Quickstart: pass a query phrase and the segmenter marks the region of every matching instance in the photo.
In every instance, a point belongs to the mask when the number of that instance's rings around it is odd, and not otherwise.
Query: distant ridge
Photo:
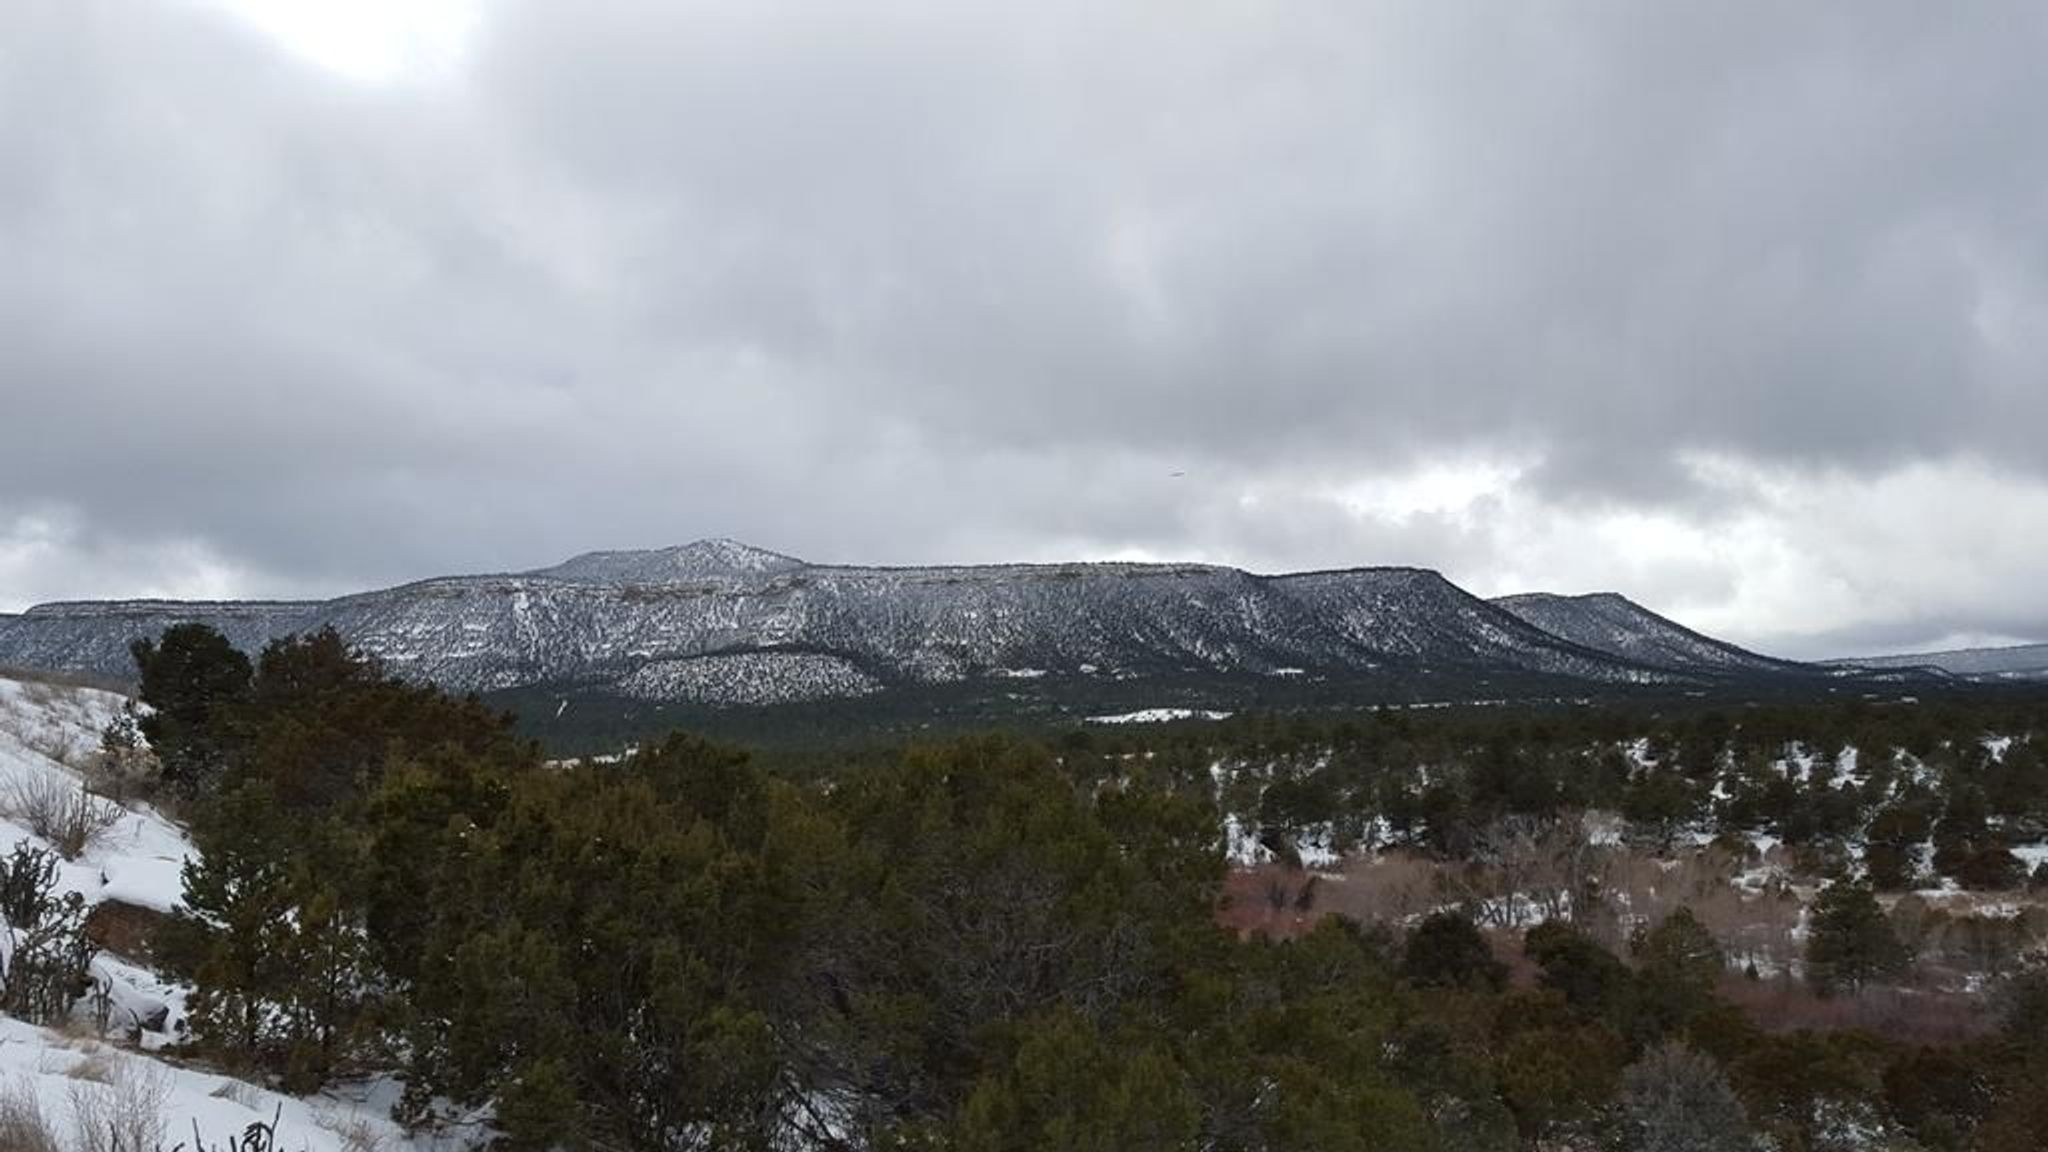
[[[870,696],[900,689],[979,685],[1010,698],[1057,690],[1074,701],[1153,685],[1163,701],[1195,684],[1321,685],[1345,700],[1495,698],[1513,690],[1561,694],[1645,687],[1701,688],[1738,682],[1810,683],[1853,673],[1770,659],[1700,635],[1616,596],[1477,598],[1426,568],[1365,568],[1268,576],[1207,564],[1090,563],[904,567],[818,565],[726,538],[668,548],[590,553],[525,573],[444,577],[317,602],[80,602],[44,605],[0,622],[0,663],[126,677],[129,641],[183,621],[208,622],[251,651],[276,636],[331,626],[402,675],[477,692],[564,685],[645,701],[731,706]]]
[[[1684,671],[1716,669],[1731,673],[1774,674],[1798,670],[1802,665],[1758,654],[1691,629],[1615,593],[1572,595],[1529,593],[1494,598],[1494,604],[1544,630],[1588,648],[1653,667]]]
[[[1971,648],[1912,654],[1835,660],[1826,662],[1831,666],[1849,668],[1884,669],[1936,668],[1952,675],[1981,680],[2048,680],[2048,644],[2037,643],[1998,647]]]

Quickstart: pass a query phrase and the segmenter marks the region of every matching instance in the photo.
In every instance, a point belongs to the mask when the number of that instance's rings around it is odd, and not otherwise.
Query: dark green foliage
[[[1155,732],[1063,732],[1058,749],[982,736],[904,749],[753,755],[687,737],[660,741],[620,763],[546,766],[487,708],[392,679],[328,633],[272,646],[232,704],[208,710],[196,737],[218,751],[192,818],[205,860],[188,875],[188,911],[162,944],[172,967],[199,984],[192,1005],[204,1047],[304,1086],[359,1070],[404,1068],[413,1117],[435,1098],[492,1107],[510,1148],[864,1147],[910,1149],[1494,1150],[1524,1147],[1729,1148],[1746,1115],[1784,1149],[1813,1149],[1829,1131],[1913,1132],[1928,1148],[2026,1148],[2047,1061],[2027,994],[2005,1039],[1929,1054],[1860,1036],[1775,1035],[1753,1026],[1717,995],[1724,960],[1698,919],[1681,910],[1634,939],[1633,969],[1570,926],[1546,923],[1524,937],[1536,987],[1511,990],[1484,934],[1455,913],[1426,916],[1406,937],[1330,917],[1295,940],[1236,939],[1218,928],[1220,802],[1283,846],[1308,832],[1358,835],[1383,820],[1398,841],[1463,859],[1513,818],[1575,820],[1579,806],[1628,807],[1663,841],[1685,831],[1771,828],[1799,833],[1803,848],[1855,839],[1898,848],[1901,880],[1941,814],[1949,843],[2001,849],[2028,784],[1996,773],[2034,754],[2020,741],[1997,764],[1970,751],[1983,731],[2032,732],[2038,713],[1850,706],[1696,711],[1252,716]],[[1903,747],[1921,763],[1865,756],[1851,780],[1829,768],[1849,745]],[[1949,779],[1980,784],[1992,810],[1975,822],[1970,800],[1932,807]],[[1796,740],[1819,761],[1803,779],[1776,767]],[[1650,768],[1633,769],[1623,750],[1648,730]],[[1573,910],[1597,906],[1597,886],[1571,882]]]
[[[1975,782],[1966,779],[1952,788],[1941,817],[1932,830],[1933,864],[1937,872],[1962,882],[1962,876],[1973,871],[2004,871],[2005,843],[1989,824],[1989,806],[1983,791]],[[1991,862],[1981,859],[1992,854],[1998,854]]]
[[[1714,988],[1726,970],[1725,957],[1717,942],[1688,908],[1681,906],[1648,932],[1640,931],[1629,942],[1637,964],[1637,1005],[1647,1026],[1657,1035],[1666,1035],[1680,1030],[1714,1003]]]
[[[152,709],[138,726],[157,754],[164,784],[183,796],[195,796],[211,786],[225,766],[229,749],[238,736],[232,713],[247,696],[252,676],[250,661],[217,631],[203,624],[182,624],[167,629],[158,640],[139,639],[130,646],[139,673],[138,697]]]
[[[804,1055],[816,1079],[846,1085],[861,1102],[859,1128],[872,1131],[889,1121],[875,1106],[945,1113],[959,1106],[967,1089],[1016,1048],[1010,1025],[1058,1011],[1105,1030],[1117,1022],[1155,1024],[1189,964],[1199,964],[1222,943],[1208,918],[1221,876],[1212,813],[1207,807],[1138,788],[1083,789],[1037,748],[985,740],[914,751],[897,764],[844,780],[829,797],[826,831],[806,860],[807,888],[823,896],[812,904],[794,998],[809,1036],[832,1038],[827,1051]]]
[[[1840,990],[1857,990],[1872,980],[1898,973],[1911,958],[1867,886],[1840,880],[1822,891],[1813,905],[1806,960],[1809,983],[1824,996]]]
[[[1923,1047],[1885,1068],[1882,1078],[1886,1105],[1891,1115],[1922,1144],[1937,1149],[1964,1148],[1969,1133],[1987,1116],[1994,1102],[1992,1086],[1979,1063],[1967,1053]]]
[[[411,1088],[483,1100],[508,1084],[575,1099],[573,1130],[588,1138],[640,1147],[663,1147],[663,1134],[709,1125],[714,1130],[770,1108],[778,1088],[766,1005],[794,941],[796,895],[786,870],[765,843],[770,813],[766,786],[726,753],[693,741],[671,741],[620,770],[586,769],[521,775],[491,826],[474,832],[436,900],[445,910],[428,932],[426,951],[437,960],[421,972]],[[564,1118],[539,1112],[507,1119],[507,1134],[520,1146],[545,1147]],[[736,1132],[724,1146],[744,1145]]]
[[[350,651],[332,631],[271,643],[242,692],[212,708],[198,741],[217,757],[190,823],[202,855],[186,867],[184,904],[159,946],[166,966],[199,985],[191,1005],[195,1025],[211,1050],[230,1061],[283,1071],[295,1086],[315,1085],[383,1050],[394,1020],[408,1010],[431,909],[420,884],[441,874],[447,854],[458,851],[471,814],[488,815],[494,779],[530,765],[532,754],[511,738],[508,721],[475,704],[387,677],[371,662]]]
[[[52,913],[55,901],[54,890],[60,865],[59,857],[55,853],[36,847],[25,839],[16,843],[0,875],[0,915],[10,927],[25,930],[42,923]]]
[[[2002,846],[1990,846],[1967,855],[1951,864],[1948,873],[1960,886],[1977,891],[2004,891],[2022,886],[2028,878],[2023,863],[2012,852]]]
[[[1627,1058],[1627,1044],[1617,1032],[1574,1011],[1557,992],[1510,991],[1497,1005],[1494,1023],[1495,1074],[1502,1100],[1512,1112],[1522,1137],[1536,1139],[1593,1122],[1614,1095],[1617,1079]]]
[[[1624,1030],[1636,1003],[1633,975],[1620,959],[1564,921],[1550,921],[1529,930],[1524,939],[1525,954],[1541,968],[1541,986],[1560,994],[1570,1009],[1584,1018],[1602,1020]]]
[[[1506,968],[1493,954],[1490,944],[1468,917],[1456,912],[1438,912],[1424,918],[1409,935],[1404,945],[1401,975],[1417,986],[1464,987],[1497,990],[1505,984]]]
[[[1727,1070],[1745,1105],[1751,1122],[1782,1148],[1813,1150],[1852,1147],[1842,1139],[1847,1132],[1860,1131],[1876,1137],[1890,1126],[1884,1112],[1883,1069],[1891,1054],[1873,1037],[1851,1033],[1819,1034],[1804,1031],[1781,1035],[1758,1034]]]
[[[1911,803],[1886,805],[1871,819],[1866,835],[1865,865],[1869,881],[1879,891],[1897,891],[1910,887],[1918,877],[1917,848],[1929,837],[1933,822],[1925,806]]]

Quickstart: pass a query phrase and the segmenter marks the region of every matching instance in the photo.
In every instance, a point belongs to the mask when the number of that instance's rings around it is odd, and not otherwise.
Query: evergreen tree
[[[1524,953],[1541,968],[1540,986],[1560,993],[1573,1011],[1588,1019],[1601,1019],[1620,1027],[1632,1001],[1631,973],[1618,957],[1570,925],[1559,921],[1548,921],[1525,933]]]
[[[1410,934],[1404,946],[1401,975],[1416,986],[1463,987],[1499,990],[1506,981],[1506,966],[1496,959],[1488,942],[1469,918],[1460,913],[1445,911],[1426,916]]]
[[[1902,972],[1910,957],[1897,937],[1868,886],[1839,880],[1823,890],[1813,905],[1806,957],[1808,982],[1823,996],[1842,990],[1859,991],[1867,982]]]
[[[139,673],[138,698],[151,708],[138,725],[157,755],[164,784],[188,799],[210,788],[221,774],[237,741],[235,710],[247,697],[253,676],[250,661],[219,632],[204,624],[193,623],[170,626],[158,640],[138,639],[129,647]]]
[[[1688,907],[1681,906],[1648,932],[1638,930],[1630,946],[1638,964],[1637,983],[1645,1024],[1664,1035],[1681,1028],[1713,1004],[1715,987],[1726,970],[1725,956],[1719,945]]]
[[[1620,1097],[1621,1147],[1625,1152],[1746,1152],[1753,1146],[1741,1103],[1713,1059],[1673,1041],[1649,1052],[1624,1072]]]

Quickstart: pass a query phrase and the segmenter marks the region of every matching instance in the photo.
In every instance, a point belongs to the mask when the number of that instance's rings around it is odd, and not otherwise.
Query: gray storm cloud
[[[436,572],[534,566],[574,551],[729,534],[814,558],[886,562],[1125,555],[1201,557],[1265,568],[1394,562],[1433,565],[1482,591],[1613,587],[1744,639],[1801,655],[1966,636],[2048,637],[2042,549],[2013,546],[2047,529],[2048,142],[2029,123],[2047,95],[2048,14],[2033,4],[1654,7],[1630,4],[487,4],[448,74],[372,84],[306,64],[224,9],[184,3],[30,0],[0,13],[0,610],[65,594],[328,592]]]

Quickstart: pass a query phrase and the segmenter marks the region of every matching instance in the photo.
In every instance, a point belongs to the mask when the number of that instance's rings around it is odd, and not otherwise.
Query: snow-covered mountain
[[[1979,648],[1830,661],[1835,666],[1865,669],[1896,669],[1937,668],[1952,675],[1976,680],[2048,680],[2048,644],[2028,644],[2007,647]]]
[[[1565,632],[1461,590],[1435,572],[1409,568],[1371,568],[1272,576],[1207,565],[1104,563],[889,568],[819,565],[716,539],[659,551],[595,553],[527,573],[441,578],[322,602],[180,603],[149,601],[50,604],[0,622],[0,663],[126,677],[129,641],[185,619],[210,623],[250,650],[274,636],[330,625],[395,670],[465,691],[561,684],[596,686],[648,699],[740,704],[863,695],[905,685],[1216,676],[1399,680],[1425,674],[1476,685],[1500,678],[1549,678],[1604,685],[1691,684],[1744,675],[1809,671],[1706,640],[1645,612],[1675,637],[1667,644],[1638,651],[1614,641],[1613,630]]]
[[[1589,649],[1650,667],[1692,673],[1711,671],[1740,675],[1772,675],[1810,671],[1799,664],[1764,656],[1697,632],[1613,592],[1570,596],[1545,593],[1530,593],[1494,598],[1491,603],[1544,631]]]

